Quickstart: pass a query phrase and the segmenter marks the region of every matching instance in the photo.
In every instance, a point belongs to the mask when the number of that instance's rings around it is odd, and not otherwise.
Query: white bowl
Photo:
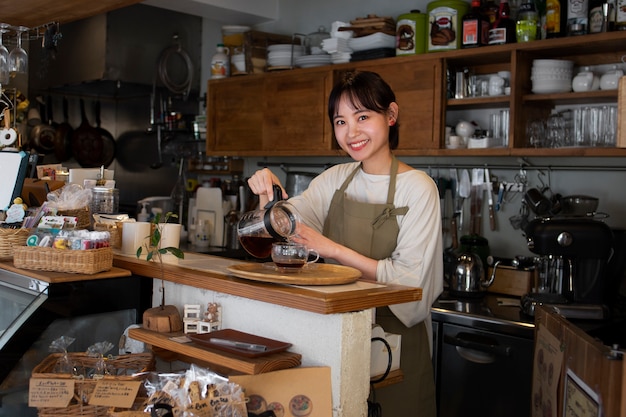
[[[553,81],[533,81],[532,88],[532,93],[541,93],[545,94],[554,93],[561,93],[570,92],[572,89],[571,82],[557,81]]]
[[[539,68],[573,68],[575,62],[567,60],[547,59],[534,59],[533,62],[533,66]]]

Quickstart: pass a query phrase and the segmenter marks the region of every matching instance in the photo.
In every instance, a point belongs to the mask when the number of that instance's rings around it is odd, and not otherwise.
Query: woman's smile
[[[357,151],[362,149],[369,143],[369,139],[363,139],[365,140],[360,140],[356,142],[353,142],[348,144],[352,150],[353,150]]]

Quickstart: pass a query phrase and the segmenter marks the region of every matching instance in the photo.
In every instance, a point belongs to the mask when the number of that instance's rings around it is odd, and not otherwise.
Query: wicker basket
[[[79,209],[62,210],[58,210],[58,215],[66,216],[75,217],[77,218],[77,222],[76,229],[90,229],[91,225],[91,213],[90,208],[87,206]]]
[[[45,247],[36,247],[22,246],[14,248],[14,257],[13,262],[15,267],[24,269],[73,273],[92,274],[111,270],[113,261],[113,253],[110,247],[86,250],[67,250]]]
[[[22,228],[18,229],[0,228],[0,261],[9,260],[13,259],[15,247],[24,246],[28,237],[30,234],[30,230]]]
[[[48,407],[38,407],[38,417],[69,416],[109,417],[113,407],[88,405],[88,400],[96,385],[97,380],[89,379],[75,379],[74,395],[68,408]],[[154,370],[155,364],[154,356],[150,353],[140,353],[120,356],[106,360],[107,368],[111,375],[104,378],[122,381],[141,380],[143,376],[132,374]],[[72,375],[66,374],[54,373],[56,365],[63,354],[55,353],[48,356],[33,369],[31,378],[64,379],[73,378]],[[69,353],[70,357],[77,368],[87,370],[95,367],[98,358],[89,356],[84,353]]]
[[[117,224],[99,223],[94,223],[94,231],[108,231],[110,235],[110,246],[115,249],[121,249],[122,235],[122,223],[117,221]]]

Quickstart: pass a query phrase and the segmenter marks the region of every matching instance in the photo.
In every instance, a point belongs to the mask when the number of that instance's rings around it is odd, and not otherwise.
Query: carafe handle
[[[279,201],[283,200],[282,195],[282,190],[280,186],[274,183],[273,188],[273,200],[269,201],[264,207],[264,209],[268,209],[270,208]]]

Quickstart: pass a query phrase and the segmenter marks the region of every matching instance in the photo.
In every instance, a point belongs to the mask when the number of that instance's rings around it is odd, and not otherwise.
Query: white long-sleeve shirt
[[[394,284],[423,288],[422,301],[391,305],[392,311],[408,328],[426,319],[428,331],[430,326],[430,311],[432,304],[443,290],[443,254],[441,230],[440,201],[436,183],[425,173],[416,169],[397,174],[394,207],[410,207],[406,215],[396,216],[399,227],[397,245],[390,258],[379,260],[377,265],[376,278],[379,283]],[[349,174],[358,166],[359,162],[352,162],[331,167],[313,179],[308,188],[300,195],[290,199],[304,223],[321,232],[325,221],[334,192],[341,186]],[[372,175],[359,170],[346,189],[347,197],[356,201],[382,204],[386,202],[390,175]]]

